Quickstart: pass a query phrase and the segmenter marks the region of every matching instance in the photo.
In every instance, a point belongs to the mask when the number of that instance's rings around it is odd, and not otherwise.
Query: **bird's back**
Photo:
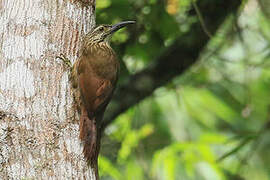
[[[110,46],[104,43],[100,43],[90,46],[87,51],[83,52],[79,59],[79,63],[77,71],[78,71],[78,77],[79,87],[82,96],[83,102],[86,106],[87,109],[90,116],[105,110],[104,109],[111,97],[117,80],[119,68],[119,64],[115,54]]]

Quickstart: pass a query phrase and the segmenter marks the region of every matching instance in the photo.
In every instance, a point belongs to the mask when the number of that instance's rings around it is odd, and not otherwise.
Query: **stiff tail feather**
[[[92,168],[94,168],[97,179],[98,177],[98,169],[97,164],[98,156],[100,145],[100,136],[97,128],[96,119],[95,117],[91,119],[88,117],[87,113],[82,112],[81,116],[80,117],[80,136],[79,136],[83,144],[83,154],[89,166],[90,164]]]

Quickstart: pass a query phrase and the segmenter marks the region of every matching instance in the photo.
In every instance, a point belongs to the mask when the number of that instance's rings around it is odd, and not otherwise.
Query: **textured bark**
[[[83,158],[82,149],[78,136],[79,128],[78,119],[71,94],[68,79],[68,74],[67,69],[60,60],[56,60],[55,56],[62,53],[72,60],[76,58],[82,35],[89,31],[95,25],[94,14],[94,0],[82,1],[58,0],[54,1],[48,0],[0,0],[0,113],[0,179],[21,179],[25,178],[42,179],[95,179],[92,169],[88,168]]]

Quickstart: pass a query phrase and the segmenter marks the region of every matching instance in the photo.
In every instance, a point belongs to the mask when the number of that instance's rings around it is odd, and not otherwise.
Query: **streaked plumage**
[[[100,125],[101,125],[104,112],[111,98],[115,88],[119,71],[119,63],[115,53],[109,44],[109,37],[112,33],[129,24],[134,24],[133,20],[112,25],[100,25],[84,37],[80,51],[80,55],[73,65],[71,73],[71,80],[74,91],[74,96],[78,106],[80,114],[80,138],[84,145],[83,153],[86,160],[96,171],[96,175],[98,178],[97,161],[100,145],[101,132]]]

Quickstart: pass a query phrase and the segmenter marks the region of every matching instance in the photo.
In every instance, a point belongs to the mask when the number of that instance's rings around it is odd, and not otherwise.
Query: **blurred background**
[[[96,24],[106,23],[111,24],[126,20],[137,20],[136,25],[117,32],[112,38],[112,45],[121,60],[121,70],[120,83],[154,63],[166,51],[171,48],[173,44],[177,39],[185,38],[185,41],[194,41],[183,36],[190,31],[192,24],[199,22],[209,40],[205,48],[201,51],[198,59],[184,73],[180,73],[141,101],[120,115],[106,128],[99,160],[101,179],[132,180],[223,180],[227,179],[231,180],[270,180],[270,174],[270,70],[270,0],[242,0],[238,10],[228,15],[218,28],[216,33],[211,34],[209,24],[204,22],[204,15],[198,4],[204,2],[215,3],[217,0],[105,0],[97,0],[96,13]],[[183,62],[179,58],[179,63]]]

